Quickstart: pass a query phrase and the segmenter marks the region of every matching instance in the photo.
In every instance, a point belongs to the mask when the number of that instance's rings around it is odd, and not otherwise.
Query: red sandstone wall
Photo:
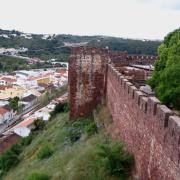
[[[165,106],[160,104],[157,98],[153,97],[144,97],[146,96],[135,88],[131,83],[124,79],[122,75],[111,66],[113,65],[108,65],[107,82],[107,95],[106,93],[108,107],[111,112],[113,119],[113,125],[109,129],[109,131],[115,139],[116,138],[123,140],[126,143],[128,151],[134,154],[135,158],[135,164],[134,179],[145,180],[180,180],[180,118],[172,115],[172,111]]]
[[[70,117],[71,119],[75,119],[79,117],[83,117],[88,115],[92,113],[92,111],[101,100],[104,95],[106,79],[105,80],[106,76],[105,70],[106,72],[106,65],[109,59],[108,53],[107,50],[95,48],[85,47],[79,47],[73,49],[73,53],[70,58],[69,61],[69,82],[70,88],[69,86],[70,108]]]

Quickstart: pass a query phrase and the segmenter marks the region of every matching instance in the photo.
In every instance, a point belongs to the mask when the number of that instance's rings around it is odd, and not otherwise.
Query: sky
[[[60,34],[90,35],[103,35],[139,39],[163,39],[166,34],[180,27],[180,0],[0,0],[0,28],[9,30],[13,29],[22,31],[27,33]]]

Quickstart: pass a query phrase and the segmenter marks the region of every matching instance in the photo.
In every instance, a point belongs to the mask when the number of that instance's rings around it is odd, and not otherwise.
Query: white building
[[[36,111],[34,115],[36,117],[34,118],[45,120],[43,121],[48,121],[50,118],[51,117],[49,113],[44,111],[38,110],[40,111]]]
[[[13,116],[13,111],[11,110],[5,109],[7,108],[0,107],[0,124],[7,123],[11,120],[12,120]]]
[[[29,135],[31,131],[29,128],[25,127],[18,127],[20,128],[16,128],[14,129],[14,133],[16,133],[18,135],[22,137],[26,137],[29,136]]]
[[[36,105],[38,101],[38,100],[37,96],[36,96],[32,94],[30,95],[25,97],[20,100],[20,104],[24,105],[24,108],[22,109],[26,110]]]

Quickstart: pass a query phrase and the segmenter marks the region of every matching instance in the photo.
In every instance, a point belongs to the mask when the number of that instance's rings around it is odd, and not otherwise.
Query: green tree
[[[17,97],[11,98],[9,100],[10,107],[14,110],[12,111],[17,111],[18,109],[18,107],[19,97],[15,96]]]
[[[159,60],[155,63],[155,70],[151,79],[148,81],[151,86],[155,91],[157,95],[157,96],[162,102],[171,107],[175,107],[176,109],[180,109],[180,29],[178,29],[173,32],[169,34],[165,37],[164,41],[159,48],[158,52],[159,56]]]
[[[34,127],[35,125],[34,131],[38,131],[43,130],[46,124],[46,122],[41,119],[38,119],[34,121]]]

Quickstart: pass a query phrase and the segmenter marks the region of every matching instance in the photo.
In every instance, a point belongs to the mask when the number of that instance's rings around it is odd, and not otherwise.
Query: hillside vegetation
[[[14,70],[25,69],[27,65],[27,64],[25,59],[16,58],[16,57],[0,56],[0,71],[3,72],[16,71]]]
[[[159,48],[159,59],[156,63],[155,66],[155,70],[153,74],[153,77],[149,80],[149,84],[154,88],[157,95],[160,100],[164,103],[170,107],[178,109],[180,109],[180,29],[178,29],[173,32],[169,34],[165,37],[164,41]]]
[[[23,140],[24,144],[29,144],[22,152],[18,158],[20,162],[4,174],[3,179],[6,180],[12,180],[16,179],[21,180],[46,180],[50,179],[54,180],[58,180],[62,179],[67,180],[116,180],[120,179],[125,180],[130,176],[131,168],[133,164],[133,157],[126,152],[122,142],[114,141],[106,134],[102,127],[100,130],[97,126],[101,127],[105,123],[110,123],[110,115],[105,107],[98,109],[95,116],[85,119],[80,119],[75,122],[70,122],[68,119],[68,113],[60,113],[55,116],[43,127],[41,123],[41,128],[35,131],[33,137],[32,142]]]
[[[62,61],[67,61],[69,54],[70,56],[71,47],[67,46],[66,47],[66,43],[87,43],[87,45],[91,45],[95,46],[106,47],[108,46],[110,50],[119,51],[126,51],[130,54],[140,54],[153,55],[157,55],[157,49],[160,44],[160,41],[140,40],[126,39],[113,37],[103,36],[87,36],[65,35],[64,34],[58,35],[51,35],[44,39],[44,34],[32,34],[28,35],[14,30],[12,31],[4,30],[0,29],[0,35],[8,35],[8,38],[2,37],[0,36],[0,47],[11,48],[17,48],[24,47],[29,49],[29,51],[21,53],[21,55],[31,57],[38,57],[45,60],[52,58],[56,58]],[[24,35],[29,37],[29,38],[24,37]]]

